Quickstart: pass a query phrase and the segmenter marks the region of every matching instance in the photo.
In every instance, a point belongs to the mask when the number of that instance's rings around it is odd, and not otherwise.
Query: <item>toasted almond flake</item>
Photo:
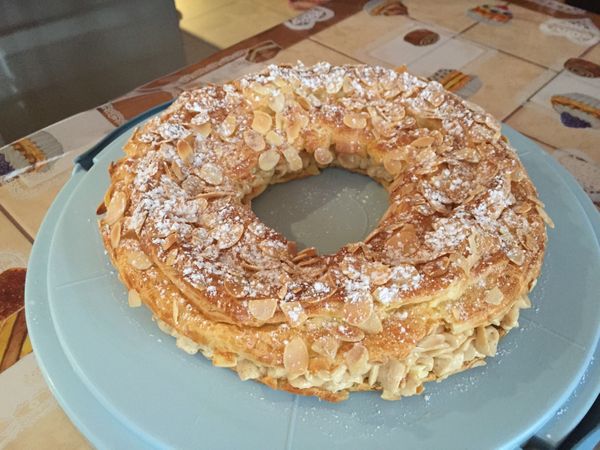
[[[315,160],[318,164],[322,165],[326,165],[330,164],[333,160],[334,158],[334,154],[329,149],[320,147],[315,150],[314,155]]]
[[[289,146],[284,148],[282,152],[289,165],[290,171],[297,171],[303,169],[303,163],[302,159],[299,155],[298,151],[294,148]]]
[[[282,136],[275,132],[275,131],[271,130],[265,135],[265,139],[268,144],[275,146],[279,146],[283,144],[284,140]]]
[[[326,357],[330,361],[334,361],[336,357],[340,344],[338,339],[329,335],[325,335],[318,338],[312,343],[311,348],[312,350],[321,355]]]
[[[366,127],[367,122],[365,116],[361,114],[357,113],[346,113],[343,118],[343,123],[348,127],[354,129],[362,129]]]
[[[266,145],[265,141],[262,135],[253,130],[246,130],[243,135],[244,141],[253,151],[259,152],[265,149]]]
[[[300,121],[296,121],[292,123],[287,125],[285,129],[286,134],[288,143],[292,143],[299,137],[302,126],[301,122]]]
[[[359,328],[369,334],[375,334],[379,333],[383,330],[383,326],[381,320],[375,310],[371,315],[366,321],[359,325]]]
[[[539,205],[536,205],[536,209],[544,221],[550,228],[554,228],[555,227],[554,223],[543,207]]]
[[[395,176],[400,174],[405,164],[404,155],[397,152],[391,152],[384,155],[383,160],[383,165],[385,169],[390,175]]]
[[[235,369],[239,376],[242,381],[245,381],[251,379],[256,379],[260,377],[261,373],[259,368],[253,363],[251,361],[242,359],[243,360],[238,360],[237,365]]]
[[[169,250],[177,241],[177,234],[175,233],[171,233],[165,238],[161,244],[161,248],[165,251]]]
[[[348,342],[358,342],[363,340],[365,336],[364,332],[358,328],[348,325],[340,325],[334,329],[336,334],[341,341]]]
[[[340,76],[335,76],[326,82],[326,92],[329,94],[335,94],[339,92],[342,88],[344,81],[344,79]]]
[[[206,123],[199,125],[191,124],[190,126],[197,134],[203,138],[207,137],[211,134],[212,130],[212,126],[210,122],[206,122]]]
[[[179,323],[179,310],[178,303],[175,301],[173,301],[172,306],[172,315],[173,321],[177,326]]]
[[[272,96],[270,100],[269,101],[269,106],[273,111],[277,113],[283,111],[285,104],[285,98],[283,94],[281,93],[277,93],[276,95]]]
[[[106,213],[106,211],[107,213],[106,204],[103,200],[98,206],[96,210],[96,215],[102,215]]]
[[[347,322],[352,325],[359,325],[366,321],[372,313],[373,309],[373,302],[370,296],[360,301],[350,302],[346,302],[344,305],[344,317]]]
[[[227,232],[223,232],[218,238],[218,248],[222,250],[229,248],[236,244],[241,238],[244,233],[245,229],[243,224],[239,223],[231,224]]]
[[[447,257],[443,257],[437,260],[432,261],[424,265],[422,269],[425,274],[432,277],[439,277],[444,275],[448,272],[450,259]]]
[[[369,368],[368,361],[368,351],[366,347],[361,343],[355,343],[351,349],[344,354],[344,358],[348,367],[350,374],[355,375],[360,375],[366,373]]]
[[[305,322],[308,317],[301,303],[297,301],[291,302],[281,302],[280,307],[290,325],[294,327],[298,326]]]
[[[193,160],[194,151],[190,143],[186,140],[179,140],[176,146],[178,154],[184,164],[189,165]]]
[[[176,260],[178,253],[178,248],[173,248],[175,249],[170,250],[166,257],[165,264],[169,266],[173,266]]]
[[[270,149],[260,154],[259,158],[258,163],[259,168],[264,171],[270,171],[276,166],[280,159],[280,155],[278,151],[274,149]]]
[[[367,266],[365,271],[368,276],[373,284],[377,286],[385,284],[389,279],[392,273],[390,267],[384,264],[379,262],[375,262]]]
[[[237,119],[234,113],[230,113],[222,122],[219,128],[219,135],[223,137],[228,137],[232,135],[235,131],[237,127]]]
[[[406,227],[401,230],[397,232],[388,240],[386,245],[391,248],[399,250],[403,255],[410,255],[414,253],[418,250],[419,244],[419,240],[415,231],[411,229],[407,229]]]
[[[120,191],[116,191],[113,195],[107,208],[107,212],[103,220],[104,223],[110,226],[117,222],[123,215],[125,211],[127,203],[127,200],[124,193]]]
[[[140,307],[142,304],[141,298],[137,290],[133,289],[130,289],[128,293],[128,303],[129,307],[135,308],[136,307]]]
[[[289,284],[285,283],[278,289],[277,293],[277,297],[280,299],[284,299],[288,292],[288,285]],[[257,266],[253,266],[249,268],[251,269],[249,270],[259,270],[262,268]],[[242,261],[242,265],[250,266],[250,265]]]
[[[485,297],[484,298],[485,302],[494,305],[499,305],[502,301],[504,297],[504,295],[501,290],[497,287],[495,287],[485,293]]]
[[[518,214],[524,214],[530,211],[532,207],[532,204],[528,202],[519,202],[513,206],[513,210]]]
[[[182,181],[184,180],[184,176],[179,165],[175,162],[172,162],[169,167],[171,172],[178,181]]]
[[[226,292],[233,297],[237,298],[241,298],[246,296],[246,289],[242,283],[235,280],[231,280],[225,279],[223,284]]]
[[[248,303],[248,310],[253,317],[260,321],[264,321],[268,320],[273,317],[273,316],[277,307],[278,300],[274,299],[259,299],[255,300],[250,300]]]
[[[262,96],[266,96],[271,94],[273,89],[274,88],[270,85],[266,84],[262,84],[258,82],[252,82],[250,86],[250,89],[256,93]]]
[[[221,169],[216,165],[212,163],[204,163],[198,172],[198,176],[208,183],[214,185],[220,185],[223,181],[223,175]]]
[[[133,267],[138,270],[147,270],[152,266],[152,262],[146,254],[140,251],[134,251],[129,254],[127,260],[129,264]]]
[[[523,265],[525,261],[525,252],[517,245],[515,245],[506,252],[506,254],[510,261],[519,266]]]
[[[272,125],[272,117],[268,114],[261,111],[257,110],[254,111],[254,115],[251,127],[255,131],[263,135],[264,135],[271,129]]]
[[[400,383],[405,376],[407,371],[406,365],[397,360],[391,360],[381,369],[379,374],[380,380],[384,393],[394,394],[398,389]]]
[[[115,249],[119,246],[121,235],[122,226],[122,222],[118,221],[112,226],[110,236],[110,240],[111,246],[114,250]]]
[[[443,102],[445,97],[443,92],[433,92],[428,96],[427,100],[435,107],[436,107],[440,106]]]
[[[435,139],[433,136],[423,136],[418,138],[411,142],[411,145],[418,148],[423,148],[428,147],[434,143]]]
[[[283,357],[283,363],[287,373],[288,379],[293,379],[307,372],[309,359],[308,350],[304,341],[301,337],[296,336],[289,341],[285,347]]]

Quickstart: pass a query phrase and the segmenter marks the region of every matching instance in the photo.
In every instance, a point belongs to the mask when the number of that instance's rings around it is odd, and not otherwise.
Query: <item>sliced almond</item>
[[[269,101],[269,106],[273,111],[277,113],[283,111],[285,104],[285,98],[283,94],[278,92],[275,96],[274,94]]]
[[[244,141],[253,151],[259,152],[265,149],[266,145],[265,141],[262,135],[253,130],[246,130],[243,135]]]
[[[236,244],[241,238],[244,233],[245,229],[243,224],[239,223],[234,223],[227,227],[226,226],[226,231],[221,230],[220,234],[218,238],[218,248],[222,250],[229,248]]]
[[[369,334],[375,334],[379,333],[383,330],[383,326],[381,320],[375,310],[371,315],[366,321],[359,325],[359,328]]]
[[[175,233],[171,233],[165,238],[161,244],[161,248],[165,251],[169,250],[177,241],[177,234]]]
[[[191,144],[186,140],[178,140],[176,148],[177,148],[177,152],[179,156],[184,164],[189,165],[193,161],[194,151]]]
[[[257,83],[259,82],[252,82],[250,86],[250,89],[256,93],[262,96],[265,96],[270,95],[273,89],[272,85]]]
[[[299,120],[287,125],[285,129],[286,134],[288,142],[292,143],[299,137],[301,129],[302,129],[302,124]]]
[[[253,120],[251,126],[253,130],[263,135],[264,135],[271,129],[272,125],[272,117],[268,114],[264,112],[256,110],[254,114]]]
[[[333,160],[334,158],[334,154],[329,149],[320,147],[321,148],[317,148],[314,152],[314,157],[316,162],[321,165],[326,165],[330,164]]]
[[[127,200],[124,193],[120,191],[116,191],[113,195],[107,208],[107,212],[103,220],[104,223],[110,226],[119,220],[123,215],[125,211],[127,203]]]
[[[484,299],[486,303],[494,305],[499,305],[502,301],[504,297],[504,295],[501,290],[497,287],[495,287],[485,293]]]
[[[223,137],[228,137],[232,135],[235,131],[237,127],[237,119],[234,113],[230,113],[222,122],[219,128],[219,135]]]
[[[400,174],[405,165],[405,154],[398,152],[391,152],[385,154],[383,158],[383,165],[385,169],[390,175],[395,176]]]
[[[325,85],[326,91],[329,94],[335,94],[339,92],[342,88],[344,82],[344,78],[341,76],[336,76],[331,78],[327,81]]]
[[[212,130],[212,126],[210,122],[207,122],[200,125],[191,124],[190,126],[197,134],[203,138],[207,137],[211,134]]]
[[[399,250],[403,255],[410,255],[414,253],[418,250],[419,246],[419,242],[418,237],[415,231],[411,229],[404,229],[397,232],[388,240],[386,245],[391,248]]]
[[[259,168],[264,171],[270,171],[276,166],[280,159],[280,153],[274,149],[270,149],[260,154],[259,158],[258,163]]]
[[[173,266],[175,263],[177,258],[178,252],[178,248],[175,248],[168,252],[165,262],[165,264],[169,266]]]
[[[223,181],[223,176],[221,168],[215,164],[209,162],[202,165],[202,166],[198,172],[198,176],[208,183],[214,185],[220,185]]]
[[[411,145],[418,148],[423,148],[431,146],[434,143],[435,139],[433,136],[423,136],[418,138],[411,142]]]
[[[133,308],[138,307],[140,307],[142,304],[141,298],[137,290],[133,289],[130,289],[128,293],[128,305]]]
[[[340,344],[338,339],[332,336],[325,335],[318,338],[312,343],[311,348],[312,350],[321,355],[326,357],[330,361],[334,361],[336,357],[338,349]]]
[[[309,359],[308,350],[304,341],[301,337],[293,337],[287,344],[285,347],[283,357],[283,363],[286,370],[288,379],[293,379],[307,372]]]
[[[172,162],[169,167],[171,172],[177,180],[178,181],[182,181],[184,180],[184,176],[179,165],[175,162]]]
[[[390,278],[392,272],[389,266],[379,262],[375,262],[367,266],[365,271],[368,276],[373,284],[377,286],[385,284]]]
[[[295,148],[287,146],[289,147],[284,148],[282,152],[289,165],[290,171],[297,171],[303,169],[303,163],[302,159],[299,155],[298,151]]]
[[[397,360],[392,360],[380,369],[379,377],[384,393],[395,394],[402,380],[405,376],[407,371],[406,365]]]
[[[365,336],[364,332],[357,328],[347,325],[339,325],[335,330],[336,335],[338,336],[341,341],[348,342],[358,342],[363,340]]]
[[[343,123],[348,127],[354,129],[362,129],[366,127],[367,123],[366,117],[359,113],[346,113],[343,118]]]
[[[248,310],[253,317],[260,321],[265,321],[273,317],[278,303],[276,299],[260,299],[256,300],[250,300],[248,303]]]
[[[280,302],[280,308],[286,317],[287,320],[292,327],[298,326],[305,322],[308,317],[301,303],[297,301],[291,302]]]
[[[347,322],[352,325],[359,325],[365,322],[369,317],[372,313],[373,309],[373,302],[370,296],[367,298],[363,299],[360,301],[346,302],[344,305],[344,317]]]
[[[237,280],[231,280],[225,279],[224,284],[225,291],[231,296],[236,298],[240,298],[245,297],[247,293],[245,287],[242,283]]]
[[[356,343],[349,351],[344,354],[344,358],[345,360],[351,375],[359,375],[363,374],[367,372],[369,368],[368,359],[369,354],[367,348],[361,343]]]
[[[271,130],[265,135],[265,139],[268,144],[275,146],[279,146],[283,144],[284,140],[282,136],[277,133],[273,130]]]
[[[129,253],[127,260],[129,264],[133,267],[138,270],[147,270],[152,266],[152,262],[148,256],[144,253],[140,251],[136,251]]]
[[[510,261],[519,266],[523,265],[525,261],[525,256],[526,258],[525,252],[517,245],[515,245],[506,252],[506,254]]]
[[[114,250],[115,249],[119,246],[121,235],[122,227],[122,223],[123,222],[119,221],[112,226],[110,236],[110,240],[111,246]]]

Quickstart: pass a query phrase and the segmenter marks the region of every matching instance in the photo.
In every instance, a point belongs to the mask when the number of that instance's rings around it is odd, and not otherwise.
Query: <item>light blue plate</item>
[[[128,136],[117,139],[103,153],[89,173],[76,172],[54,204],[39,233],[31,256],[26,295],[28,325],[38,360],[56,396],[80,429],[99,447],[258,448],[396,448],[400,442],[403,448],[471,448],[515,447],[535,433],[563,405],[583,375],[598,340],[600,317],[599,291],[600,255],[597,238],[584,209],[571,189],[580,189],[568,175],[557,172],[553,161],[536,146],[513,131],[507,129],[558,228],[549,231],[549,246],[541,278],[532,296],[535,307],[523,315],[522,328],[511,332],[500,344],[500,356],[490,361],[487,367],[473,370],[427,387],[428,395],[404,399],[400,402],[386,402],[371,393],[353,395],[349,401],[334,405],[271,390],[253,382],[240,382],[232,371],[215,368],[200,356],[190,357],[176,348],[172,339],[159,332],[146,309],[130,310],[126,305],[126,295],[106,258],[96,228],[95,206],[100,202],[108,182],[107,164],[121,154],[121,146]],[[597,378],[587,390],[597,396],[600,386]]]

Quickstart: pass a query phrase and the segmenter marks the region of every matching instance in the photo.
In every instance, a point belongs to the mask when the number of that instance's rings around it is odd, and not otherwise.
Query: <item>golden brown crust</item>
[[[133,292],[129,301],[141,301],[186,344],[200,348],[217,365],[234,368],[243,379],[253,378],[277,388],[339,402],[350,390],[383,389],[384,399],[419,393],[425,380],[444,378],[493,354],[498,337],[516,324],[519,308],[527,306],[526,296],[539,274],[546,241],[543,207],[518,158],[500,132],[499,124],[486,113],[446,91],[438,84],[378,67],[360,66],[333,67],[324,63],[311,67],[271,66],[263,72],[225,84],[183,93],[167,111],[138,130],[125,147],[127,156],[111,167],[111,185],[105,197],[106,214],[99,224],[105,245],[124,282]],[[362,242],[348,244],[333,255],[319,255],[313,248],[298,252],[294,244],[260,222],[248,205],[269,184],[315,174],[330,164],[373,176],[389,191],[390,207],[374,231]]]

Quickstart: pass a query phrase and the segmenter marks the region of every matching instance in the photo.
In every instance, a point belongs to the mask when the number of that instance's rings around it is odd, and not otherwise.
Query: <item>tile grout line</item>
[[[5,208],[5,207],[0,204],[0,213],[4,214],[4,215],[17,229],[29,242],[31,244],[33,244],[34,240],[32,236],[20,225],[17,221]]]
[[[363,61],[354,56],[352,56],[344,52],[329,46],[329,45],[324,44],[321,42],[313,39],[313,36],[311,36],[306,40],[309,40],[314,43],[319,45],[329,50],[349,58],[355,61],[359,62],[363,64],[367,63]]]

